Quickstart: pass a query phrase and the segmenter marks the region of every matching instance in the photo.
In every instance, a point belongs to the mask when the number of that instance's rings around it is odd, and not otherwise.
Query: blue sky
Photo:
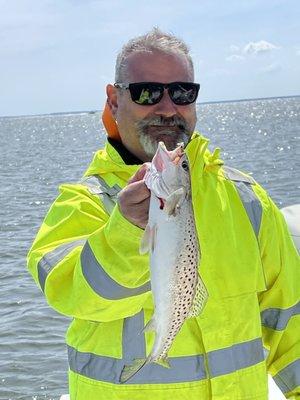
[[[114,68],[116,55],[124,43],[132,37],[143,33],[155,26],[179,36],[187,42],[194,60],[197,81],[202,84],[198,102],[274,96],[300,95],[300,0],[216,0],[180,1],[146,0],[80,0],[0,0],[0,115],[14,115],[102,109],[105,99],[105,85],[114,80]]]

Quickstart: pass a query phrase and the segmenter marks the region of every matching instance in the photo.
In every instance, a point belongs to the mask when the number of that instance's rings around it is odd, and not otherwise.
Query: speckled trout
[[[188,160],[184,152],[183,145],[179,145],[174,151],[168,151],[163,142],[160,142],[157,151],[145,176],[145,183],[151,192],[149,212],[149,218],[140,247],[141,254],[150,252],[150,263],[151,285],[155,309],[152,318],[145,327],[144,331],[155,331],[155,339],[153,347],[147,359],[134,359],[132,365],[125,365],[120,378],[120,382],[125,382],[131,378],[145,365],[152,362],[157,363],[165,367],[170,368],[167,356],[174,339],[187,318],[194,317],[201,313],[208,298],[208,292],[198,273],[198,268],[200,257],[200,249],[195,227],[191,196],[191,186]]]

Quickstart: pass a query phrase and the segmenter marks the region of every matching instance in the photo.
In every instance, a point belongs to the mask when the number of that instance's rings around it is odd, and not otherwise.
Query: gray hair
[[[173,35],[165,33],[156,27],[155,26],[152,30],[145,34],[134,38],[124,45],[117,57],[115,69],[115,82],[122,82],[126,81],[127,75],[127,71],[126,69],[127,65],[126,61],[129,55],[136,52],[149,52],[158,51],[169,54],[175,54],[184,55],[187,59],[191,68],[192,76],[194,73],[193,61],[189,53],[189,49],[185,42]]]

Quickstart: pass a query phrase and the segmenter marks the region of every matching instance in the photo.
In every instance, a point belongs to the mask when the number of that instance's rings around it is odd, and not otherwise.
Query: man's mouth
[[[162,128],[169,128],[173,127],[171,128],[175,128],[178,126],[176,125],[162,125],[154,124],[150,124],[147,126]]]
[[[172,132],[178,131],[179,133],[180,129],[178,126],[170,125],[149,125],[145,128],[153,131],[167,131],[165,132],[174,131]]]

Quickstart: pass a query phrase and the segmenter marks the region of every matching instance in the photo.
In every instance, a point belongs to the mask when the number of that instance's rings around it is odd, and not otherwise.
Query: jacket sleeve
[[[259,294],[259,298],[262,326],[263,342],[268,354],[266,359],[268,371],[287,399],[300,400],[300,259],[287,227],[284,217],[269,197],[265,204],[260,235],[260,241],[262,260],[267,286],[267,290]]]
[[[28,267],[36,282],[44,292],[47,302],[57,311],[68,316],[83,319],[98,321],[109,321],[129,316],[139,312],[150,293],[149,270],[148,256],[139,256],[139,246],[143,230],[132,224],[123,217],[116,204],[110,216],[105,212],[101,201],[97,195],[92,195],[84,185],[61,185],[59,196],[51,207],[45,218],[28,255]]]

